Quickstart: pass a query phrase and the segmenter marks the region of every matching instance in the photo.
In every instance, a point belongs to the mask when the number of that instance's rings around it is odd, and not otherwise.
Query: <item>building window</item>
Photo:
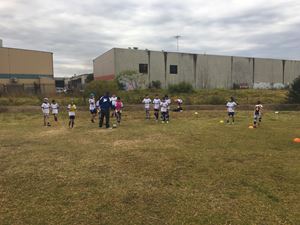
[[[139,64],[139,73],[147,74],[148,72],[148,64]]]
[[[170,74],[177,74],[178,73],[177,70],[177,65],[170,65]]]

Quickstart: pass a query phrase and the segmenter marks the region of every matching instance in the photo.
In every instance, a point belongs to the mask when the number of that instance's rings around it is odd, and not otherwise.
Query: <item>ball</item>
[[[198,115],[198,112],[195,112],[195,115]]]
[[[224,121],[222,120],[218,121],[221,123],[224,123]]]

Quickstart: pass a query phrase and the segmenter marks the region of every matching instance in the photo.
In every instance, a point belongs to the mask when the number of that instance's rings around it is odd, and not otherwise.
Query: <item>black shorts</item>
[[[73,116],[69,116],[69,119],[73,119],[74,120],[75,119],[75,115],[71,115]]]
[[[95,110],[90,110],[90,113],[93,114],[97,114],[97,109],[93,109]]]
[[[228,112],[228,116],[232,116],[232,118],[235,114],[235,112]]]
[[[159,109],[154,109],[155,112],[159,112]]]

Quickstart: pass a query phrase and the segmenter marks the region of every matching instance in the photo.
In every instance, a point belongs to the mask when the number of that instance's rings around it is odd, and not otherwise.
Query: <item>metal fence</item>
[[[50,84],[37,84],[33,83],[35,84],[0,84],[0,95],[36,95],[40,94],[51,93],[55,92],[55,88],[54,85]]]

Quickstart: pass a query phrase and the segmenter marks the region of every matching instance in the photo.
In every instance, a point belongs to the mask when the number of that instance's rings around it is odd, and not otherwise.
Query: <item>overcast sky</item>
[[[54,52],[54,68],[55,76],[70,76],[76,74],[92,72],[92,60],[106,51],[114,47],[138,47],[142,49],[176,51],[176,42],[175,35],[182,36],[179,41],[179,50],[185,52],[256,57],[295,59],[300,60],[300,0],[167,0],[154,0],[150,1],[130,0],[11,0],[0,0],[0,37],[3,41],[5,47],[10,47],[49,51]]]

